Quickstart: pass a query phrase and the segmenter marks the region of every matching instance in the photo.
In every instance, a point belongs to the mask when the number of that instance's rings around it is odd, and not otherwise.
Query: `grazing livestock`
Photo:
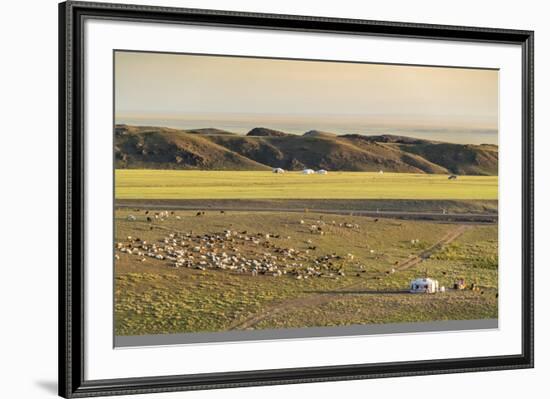
[[[204,271],[210,269],[218,269],[236,273],[249,273],[253,276],[262,275],[276,277],[290,276],[301,280],[316,277],[332,278],[336,279],[345,276],[343,268],[351,266],[354,259],[353,255],[341,256],[334,253],[313,258],[309,251],[317,248],[309,244],[309,249],[300,249],[281,247],[277,240],[281,238],[289,238],[268,232],[257,232],[249,234],[246,230],[239,232],[227,229],[220,232],[199,234],[176,232],[169,233],[157,242],[151,243],[141,239],[128,236],[126,241],[115,243],[115,247],[118,252],[115,257],[122,257],[118,254],[123,252],[127,256],[137,256],[136,262],[143,262],[148,258],[152,258],[156,262],[163,262],[177,269],[188,268]],[[316,231],[321,230],[321,225],[313,225]]]
[[[459,278],[454,284],[454,289],[457,290],[462,290],[466,288],[466,284],[464,279],[463,278]]]

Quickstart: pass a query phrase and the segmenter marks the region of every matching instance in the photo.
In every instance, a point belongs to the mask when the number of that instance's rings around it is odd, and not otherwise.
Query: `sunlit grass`
[[[341,264],[346,275],[337,279],[317,278],[298,280],[292,277],[253,276],[225,270],[199,270],[171,267],[169,262],[149,259],[141,263],[137,257],[121,252],[115,268],[115,330],[117,335],[127,335],[225,331],[235,322],[257,314],[265,314],[265,318],[256,325],[255,329],[347,325],[356,324],[494,318],[498,316],[497,298],[498,282],[498,227],[494,225],[473,225],[460,237],[412,268],[387,274],[397,262],[402,262],[430,247],[457,226],[453,224],[358,217],[309,213],[261,212],[226,212],[206,211],[205,215],[198,217],[191,211],[177,211],[164,221],[154,222],[152,231],[143,210],[125,208],[116,210],[115,228],[117,242],[130,235],[152,242],[158,242],[172,230],[197,234],[214,233],[229,229],[255,234],[268,232],[280,235],[274,242],[278,247],[304,251],[311,245],[316,246],[304,267],[310,266],[315,257],[332,253],[340,255],[354,254],[354,261]],[[426,275],[438,280],[442,286],[449,287],[458,279],[478,285],[479,291],[450,291],[433,295],[385,292],[392,291],[406,291],[411,280]],[[323,297],[324,293],[334,295],[323,302],[304,303],[279,313],[270,311],[275,306],[289,300],[306,300],[311,297]],[[323,217],[327,224],[323,236],[310,234],[308,226]],[[360,228],[349,229],[339,225],[352,219]],[[348,295],[339,295],[337,290],[353,285]],[[135,221],[128,220],[129,213],[137,217]]]
[[[460,176],[455,180],[449,180],[447,175],[411,174],[404,173],[334,172],[327,175],[304,175],[299,172],[289,172],[282,174],[260,171],[186,171],[164,170],[123,170],[115,171],[115,198],[120,199],[415,199],[496,200],[498,196],[498,176]]]

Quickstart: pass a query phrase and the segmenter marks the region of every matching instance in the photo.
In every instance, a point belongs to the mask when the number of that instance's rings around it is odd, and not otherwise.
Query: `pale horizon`
[[[265,127],[296,134],[315,129],[341,134],[398,134],[443,141],[477,144],[485,143],[498,144],[498,71],[494,70],[312,61],[134,52],[115,52],[115,123],[151,122],[155,125],[180,128],[217,128],[243,134],[255,127]]]

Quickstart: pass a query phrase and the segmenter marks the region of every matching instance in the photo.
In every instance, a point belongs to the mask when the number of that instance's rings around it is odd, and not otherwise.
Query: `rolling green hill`
[[[194,169],[217,170],[268,170],[274,167],[280,167],[287,170],[299,170],[303,168],[324,169],[331,171],[374,171],[443,174],[496,175],[498,171],[498,147],[490,145],[467,145],[444,143],[400,136],[385,135],[377,136],[345,135],[340,136],[320,131],[311,131],[299,136],[264,128],[254,128],[245,136],[213,128],[185,130],[157,127],[144,127],[117,125],[115,129],[115,167],[121,169]]]

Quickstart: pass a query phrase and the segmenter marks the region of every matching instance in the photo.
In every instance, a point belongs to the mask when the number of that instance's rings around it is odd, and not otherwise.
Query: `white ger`
[[[309,169],[304,169],[302,172],[302,174],[304,174],[308,175],[316,173],[313,171],[315,170]]]
[[[410,293],[434,293],[439,291],[439,285],[438,281],[430,278],[418,278],[410,282]]]
[[[329,172],[325,171],[327,170],[321,169],[316,172],[318,174],[325,175]]]
[[[285,170],[281,168],[273,168],[273,173],[280,174],[284,174],[285,172]]]

